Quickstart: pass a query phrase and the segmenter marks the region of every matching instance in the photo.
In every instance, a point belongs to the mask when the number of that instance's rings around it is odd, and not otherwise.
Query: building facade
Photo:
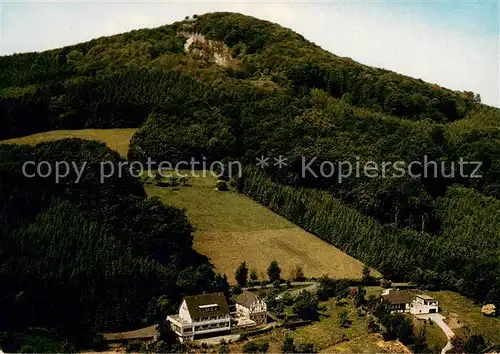
[[[224,293],[212,293],[193,296],[186,296],[180,305],[178,315],[169,315],[166,319],[170,322],[172,330],[176,333],[180,341],[193,340],[197,336],[222,335],[222,332],[229,332],[231,329],[231,319],[229,310]]]
[[[387,303],[390,311],[393,313],[403,313],[410,312],[410,305],[411,301],[409,292],[405,290],[391,289],[386,289],[381,295],[381,300]]]
[[[411,302],[410,312],[413,314],[424,314],[435,313],[439,312],[439,304],[438,300],[427,295],[416,295],[415,299]]]
[[[267,323],[267,305],[265,302],[252,292],[245,291],[237,297],[236,302],[236,309],[237,317],[247,319],[251,321],[255,322],[255,325],[261,325]]]

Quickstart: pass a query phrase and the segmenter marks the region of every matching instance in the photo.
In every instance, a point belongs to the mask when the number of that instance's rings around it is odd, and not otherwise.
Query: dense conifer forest
[[[212,13],[153,29],[144,29],[43,52],[0,57],[0,140],[55,129],[140,127],[130,143],[129,160],[181,161],[206,157],[208,161],[237,159],[251,166],[259,155],[287,157],[286,168],[248,169],[238,182],[240,190],[276,212],[381,271],[387,277],[414,281],[426,287],[453,289],[480,300],[500,304],[499,202],[500,194],[500,110],[481,104],[478,94],[454,91],[386,70],[371,67],[329,53],[287,28],[240,14]],[[155,321],[158,297],[164,296],[174,305],[182,294],[225,287],[224,278],[214,274],[206,260],[192,251],[192,228],[183,211],[146,197],[141,183],[133,177],[107,179],[105,184],[98,184],[98,162],[121,158],[101,144],[70,139],[31,147],[0,146],[0,314],[0,331],[13,326],[17,329],[36,326],[52,327],[76,341],[76,334],[128,328],[141,322]],[[322,161],[436,161],[448,163],[446,171],[422,178],[348,178],[339,183],[340,170],[327,178],[301,175],[301,158],[317,158],[310,168],[317,169]],[[34,160],[89,162],[92,166],[79,184],[24,178],[20,171],[23,161]],[[199,53],[185,52],[186,39],[195,32],[229,47],[233,57],[222,66],[201,48]],[[450,162],[461,159],[482,162],[480,179],[463,178]]]
[[[101,161],[110,161],[117,165],[122,159],[102,143],[73,139],[65,139],[60,141],[40,144],[33,148],[25,146],[0,145],[0,278],[3,285],[0,294],[0,331],[19,331],[33,327],[49,328],[78,346],[89,346],[100,332],[133,328],[144,323],[154,323],[164,316],[164,311],[173,311],[181,296],[202,290],[226,290],[227,281],[215,274],[205,258],[192,250],[192,227],[183,211],[171,206],[166,206],[156,199],[148,199],[139,180],[128,175],[116,176],[101,184],[99,178]],[[76,174],[58,184],[46,178],[28,178],[20,172],[25,161],[63,161],[67,159],[79,164],[87,160],[87,166],[79,182],[75,184]],[[17,350],[16,346],[7,340],[2,344],[5,349]]]

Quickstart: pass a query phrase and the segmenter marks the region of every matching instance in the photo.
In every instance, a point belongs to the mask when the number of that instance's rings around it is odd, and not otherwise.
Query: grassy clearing
[[[309,343],[314,343],[316,348],[319,352],[332,353],[338,353],[342,352],[351,353],[381,353],[390,352],[387,347],[392,342],[384,342],[380,334],[371,334],[367,333],[367,317],[358,317],[356,308],[351,300],[344,306],[339,306],[335,305],[333,299],[322,303],[326,307],[325,316],[321,316],[319,321],[296,329],[288,332],[283,329],[277,329],[267,334],[250,339],[253,341],[262,342],[269,342],[269,352],[276,353],[281,352],[281,347],[286,335],[291,335],[294,339],[294,344]],[[349,328],[344,328],[339,325],[338,318],[338,314],[344,310],[348,312],[351,323]],[[242,347],[242,343],[236,343],[230,346],[231,352],[241,352]]]
[[[9,143],[34,145],[41,142],[57,140],[67,138],[78,138],[90,140],[97,140],[106,143],[108,147],[119,152],[121,156],[126,157],[127,155],[130,140],[137,129],[94,129],[72,130],[61,130],[45,132],[22,137],[5,140],[0,142],[1,143]]]
[[[431,324],[424,320],[418,319],[412,316],[414,327],[414,332],[417,336],[423,328],[424,330],[425,328],[426,342],[429,348],[437,348],[439,353],[443,347],[447,344],[447,338],[445,334],[441,328],[437,325],[433,323]]]
[[[377,298],[380,296],[385,289],[383,287],[379,286],[365,286],[366,294],[365,296],[367,299],[371,297],[369,296],[373,296]]]
[[[368,324],[366,316],[358,317],[357,310],[351,300],[344,306],[337,306],[332,299],[321,304],[326,306],[326,315],[318,322],[302,327],[298,328],[294,331],[293,335],[297,342],[310,342],[315,343],[317,349],[320,351],[327,349],[333,351],[335,346],[341,344],[346,341],[350,341],[363,336],[367,336],[367,326]],[[339,325],[338,315],[343,311],[347,311],[349,320],[352,322],[348,328],[344,328]]]
[[[500,344],[500,318],[493,318],[484,316],[480,311],[481,305],[472,303],[473,301],[457,293],[448,291],[440,291],[438,292],[426,292],[427,294],[436,298],[440,302],[441,313],[449,319],[451,319],[450,326],[455,333],[457,333],[456,326],[466,326],[470,328],[472,332],[476,332],[481,334],[488,340],[496,344]]]
[[[295,265],[301,265],[307,277],[318,277],[325,274],[335,277],[361,278],[363,264],[334,247],[300,228],[243,195],[232,191],[226,192],[217,191],[215,187],[216,179],[209,174],[205,177],[189,177],[190,187],[163,187],[147,185],[148,195],[160,197],[165,203],[175,205],[185,209],[190,220],[196,228],[194,247],[200,253],[208,256],[218,272],[226,274],[232,283],[234,271],[241,262],[246,261],[248,266],[257,270],[260,280],[267,278],[266,271],[270,262],[275,259],[280,263],[283,278],[288,278]]]
[[[320,353],[357,353],[355,354],[364,353],[368,354],[377,353],[408,353],[408,349],[401,344],[400,342],[394,341],[385,342],[380,334],[366,334],[351,340],[343,342],[330,347],[324,350],[320,351]]]

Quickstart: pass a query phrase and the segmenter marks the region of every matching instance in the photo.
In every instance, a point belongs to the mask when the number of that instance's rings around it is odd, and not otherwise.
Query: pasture
[[[194,243],[195,250],[209,257],[217,272],[226,274],[230,283],[234,283],[234,271],[245,260],[249,268],[257,271],[260,280],[267,279],[266,271],[271,261],[277,260],[282,270],[282,278],[288,279],[292,270],[298,265],[302,267],[306,277],[319,277],[325,274],[337,278],[361,278],[363,264],[331,245],[302,229],[247,197],[234,191],[222,192],[215,188],[216,178],[207,172],[205,177],[201,176],[202,172],[198,171],[199,177],[188,177],[190,186],[162,187],[150,184],[145,186],[149,196],[159,196],[165,204],[172,204],[185,209],[191,222],[196,229]],[[378,272],[372,270],[372,274],[378,276]]]

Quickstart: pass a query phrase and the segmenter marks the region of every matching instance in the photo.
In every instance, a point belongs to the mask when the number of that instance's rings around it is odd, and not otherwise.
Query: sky
[[[18,1],[12,0],[0,2],[0,54],[4,55],[21,52],[46,50],[89,40],[97,37],[115,34],[139,28],[154,27],[181,20],[187,15],[218,11],[238,12],[276,22],[297,32],[326,50],[341,56],[350,57],[361,63],[391,70],[456,90],[465,90],[480,94],[484,103],[500,107],[500,10],[499,1],[434,1],[422,0],[414,1],[375,0],[353,1],[327,0],[315,1],[232,1],[126,1],[77,1]]]

